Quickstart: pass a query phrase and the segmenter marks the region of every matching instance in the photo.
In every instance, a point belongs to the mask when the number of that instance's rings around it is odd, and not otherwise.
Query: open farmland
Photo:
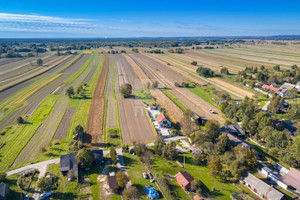
[[[213,114],[208,111],[211,109],[220,114],[220,111],[212,105],[209,104],[185,88],[177,88],[173,86],[176,81],[180,83],[185,80],[181,75],[163,65],[156,61],[146,56],[139,54],[133,54],[139,61],[144,63],[144,65],[151,74],[157,79],[167,87],[171,89],[170,92],[180,100],[185,106],[194,111],[200,116],[205,119],[210,119],[217,120],[222,124],[226,121],[219,115]],[[153,66],[155,66],[154,68],[153,70]]]
[[[105,103],[104,99],[104,95],[105,83],[107,78],[109,61],[108,55],[104,52],[104,61],[102,70],[97,82],[96,87],[93,94],[92,100],[89,111],[87,124],[86,127],[86,132],[87,132],[84,136],[84,142],[88,147],[92,148],[96,148],[101,146],[102,144],[103,130],[103,122]]]
[[[128,98],[124,98],[120,95],[119,86],[116,90],[116,94],[118,102],[120,125],[124,144],[131,144],[134,142],[138,142],[145,143],[156,140],[156,134],[149,120],[150,120],[145,110],[141,100],[134,95],[132,95]],[[130,83],[134,90],[143,89],[143,86],[139,79],[136,75],[127,61],[122,55],[115,55],[114,57],[115,69],[122,70],[122,73],[119,72],[119,82],[121,86],[120,80],[129,80],[122,83]]]
[[[61,73],[61,75],[57,77],[50,82],[48,82],[49,79],[41,82],[40,85],[43,85],[42,87],[37,90],[36,92],[29,96],[25,100],[22,95],[13,101],[16,102],[21,102],[20,99],[22,99],[22,105],[18,107],[12,111],[8,113],[1,119],[0,126],[0,130],[14,123],[18,116],[22,116],[23,115],[29,111],[32,112],[37,107],[39,103],[36,102],[41,102],[46,96],[50,94],[69,77],[77,71],[86,62],[90,55],[85,54],[87,55],[81,56],[77,59],[70,65],[66,68],[65,67],[64,73]],[[43,83],[47,82],[48,83],[44,85]]]

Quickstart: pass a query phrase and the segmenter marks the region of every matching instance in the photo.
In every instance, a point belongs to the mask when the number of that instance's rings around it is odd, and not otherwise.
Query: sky
[[[148,1],[142,0],[129,0],[125,1],[113,0],[109,1],[97,0],[74,0],[70,1],[62,0],[0,0],[0,38],[110,38],[151,37],[164,37],[239,36],[260,36],[283,35],[300,35],[300,0],[236,0],[181,0],[183,1],[155,0]]]

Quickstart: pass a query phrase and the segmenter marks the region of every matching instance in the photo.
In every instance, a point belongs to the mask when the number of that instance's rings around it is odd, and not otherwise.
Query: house
[[[194,122],[199,125],[204,125],[207,120],[203,119],[198,115],[195,113],[193,113],[190,117],[190,119]]]
[[[247,172],[246,176],[243,177],[242,180],[247,187],[251,190],[257,195],[263,199],[274,200],[282,200],[284,197],[284,195],[280,192],[274,188],[258,178],[251,174],[252,173]]]
[[[160,108],[160,106],[156,104],[149,104],[150,111],[151,110],[159,110]]]
[[[101,165],[103,162],[103,150],[99,150],[101,149],[97,150],[92,150],[93,153],[95,157],[95,162],[97,165]]]
[[[0,186],[0,200],[8,200],[7,195],[9,194],[10,190],[9,185],[4,183],[1,183]]]
[[[291,120],[282,120],[281,123],[284,128],[284,132],[285,132],[291,135],[295,135],[294,134],[297,130],[297,128]]]
[[[163,113],[160,113],[158,117],[157,116],[156,120],[158,123],[159,127],[171,128],[171,123]]]
[[[296,169],[292,168],[291,168],[288,173],[281,177],[281,180],[285,183],[287,184],[289,189],[296,190],[299,194],[300,190],[300,171]]]
[[[73,154],[61,155],[60,158],[60,169],[61,173],[65,176],[68,176],[70,179],[73,176],[77,178],[78,178],[78,163],[76,157],[77,154],[75,153],[71,153]]]
[[[176,180],[181,187],[185,190],[190,190],[191,188],[191,182],[195,179],[187,172],[180,172],[175,175]]]
[[[111,192],[116,193],[118,191],[119,187],[117,180],[115,175],[111,175],[107,177],[107,183]]]
[[[281,89],[281,88],[277,90],[277,94],[282,97],[290,96],[291,95],[288,89]]]
[[[252,146],[251,145],[247,143],[243,140],[237,136],[230,133],[227,133],[227,135],[229,139],[232,146],[235,147],[239,145],[240,145],[244,148],[252,149]]]
[[[278,88],[264,84],[262,87],[264,89],[269,89],[267,90],[275,91],[275,93],[278,89]]]
[[[245,134],[245,133],[242,129],[239,124],[232,124],[230,125],[226,125],[220,128],[221,133],[222,132],[225,132],[233,134],[239,136],[244,136]]]

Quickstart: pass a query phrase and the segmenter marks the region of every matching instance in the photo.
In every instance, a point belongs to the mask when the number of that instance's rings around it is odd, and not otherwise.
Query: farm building
[[[180,172],[175,175],[176,179],[176,180],[181,187],[185,190],[190,190],[191,188],[191,182],[195,179],[187,172]]]
[[[78,163],[76,157],[77,154],[75,153],[71,153],[73,154],[61,155],[60,158],[60,170],[63,175],[68,177],[71,178],[71,176],[78,178]]]
[[[264,89],[269,89],[267,90],[275,91],[275,93],[278,89],[278,88],[264,84],[262,87]]]
[[[252,190],[255,194],[259,196],[263,199],[274,200],[282,200],[284,197],[284,195],[280,192],[273,188],[273,186],[271,186],[266,183],[248,172],[246,176],[242,178],[242,180],[247,187]]]
[[[238,136],[242,136],[246,134],[245,133],[242,129],[239,124],[229,124],[231,125],[226,125],[220,128],[221,133],[222,132],[225,132],[233,134]]]
[[[8,193],[9,195],[10,190],[9,186],[10,185],[4,183],[0,184],[0,200],[8,200],[7,197]]]
[[[160,106],[156,104],[149,104],[150,111],[151,110],[159,110],[160,108]]]
[[[247,148],[252,149],[252,146],[251,145],[247,143],[243,140],[237,136],[230,133],[227,133],[227,135],[230,141],[231,145],[235,147],[239,145],[240,145],[244,148]]]
[[[108,176],[107,179],[107,183],[111,192],[116,193],[118,191],[119,187],[117,180],[115,175],[111,175],[113,176]]]
[[[289,189],[296,190],[299,194],[300,190],[300,171],[296,169],[292,168],[293,169],[290,169],[288,173],[281,177],[281,180],[286,184],[287,184]]]
[[[156,119],[158,123],[159,127],[171,128],[171,123],[163,113],[161,113]]]
[[[159,199],[159,194],[155,189],[155,187],[154,189],[151,185],[150,187],[145,187],[145,189],[144,190],[146,194],[147,194],[149,199]]]

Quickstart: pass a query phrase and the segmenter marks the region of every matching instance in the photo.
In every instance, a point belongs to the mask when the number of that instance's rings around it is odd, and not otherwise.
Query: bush
[[[120,91],[123,97],[125,98],[129,97],[132,92],[132,86],[130,84],[126,83],[127,84],[123,84],[120,89]]]
[[[175,82],[174,85],[176,87],[180,87],[180,84],[177,82]]]
[[[20,124],[24,124],[25,122],[25,121],[21,116],[17,118],[17,123]]]
[[[6,178],[7,174],[6,176],[6,173],[0,173],[0,183],[3,182],[5,182]]]
[[[217,76],[215,74],[215,72],[208,68],[204,67],[199,67],[196,72],[201,76],[208,77],[213,77]]]
[[[125,172],[118,171],[116,175],[116,177],[119,187],[124,188],[129,181],[129,177],[127,176]]]
[[[55,185],[55,179],[51,177],[49,178],[43,177],[38,181],[37,185],[39,189],[40,187],[41,191],[47,191],[53,189]]]
[[[192,61],[191,64],[192,65],[196,66],[197,64],[197,62],[196,61]]]
[[[91,150],[85,149],[84,148],[79,150],[77,155],[76,157],[78,161],[78,164],[82,167],[84,168],[89,167],[92,165],[95,160],[95,157]]]
[[[140,195],[136,187],[132,186],[131,187],[124,189],[123,193],[122,193],[124,200],[138,200],[140,199]]]

